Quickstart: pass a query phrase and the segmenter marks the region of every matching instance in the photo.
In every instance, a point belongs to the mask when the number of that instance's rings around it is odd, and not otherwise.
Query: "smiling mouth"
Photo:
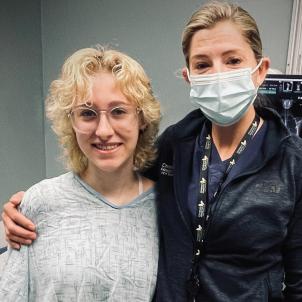
[[[93,146],[99,150],[104,151],[110,151],[115,149],[121,145],[122,144],[109,144],[111,145],[105,144],[93,144]]]

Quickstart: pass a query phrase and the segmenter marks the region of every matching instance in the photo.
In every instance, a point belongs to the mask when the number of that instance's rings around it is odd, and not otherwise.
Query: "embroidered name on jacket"
[[[280,193],[281,189],[281,186],[277,183],[266,181],[264,181],[264,182],[256,184],[256,190],[260,192],[269,193]]]
[[[169,165],[165,163],[164,162],[161,166],[160,170],[160,174],[162,175],[169,176],[173,176],[174,174],[174,169],[172,165]]]

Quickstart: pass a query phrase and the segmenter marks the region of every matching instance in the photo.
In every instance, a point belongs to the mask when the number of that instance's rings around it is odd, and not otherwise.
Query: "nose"
[[[219,56],[212,58],[209,62],[209,66],[206,70],[206,73],[209,74],[223,73],[224,72],[230,71],[230,64],[226,64],[229,63],[225,61],[225,59]]]
[[[211,73],[219,73],[227,71],[227,67],[223,64],[220,62],[214,62],[211,69]]]
[[[100,112],[99,121],[96,130],[95,134],[103,140],[106,140],[114,134],[114,130],[110,122],[106,113],[107,112]]]

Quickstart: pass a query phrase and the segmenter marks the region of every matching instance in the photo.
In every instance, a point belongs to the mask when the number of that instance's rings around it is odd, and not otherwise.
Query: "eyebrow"
[[[108,105],[108,108],[112,108],[120,106],[125,106],[127,107],[132,105],[131,103],[127,103],[123,101],[113,100],[115,101],[111,101]],[[78,105],[74,107],[76,108],[83,107],[90,109],[96,109],[94,110],[98,109],[98,105],[97,107],[93,102],[90,103],[92,104],[91,106],[87,106],[87,104],[85,103],[78,104]]]
[[[222,53],[222,56],[225,56],[231,54],[237,54],[243,56],[240,52],[241,52],[241,49],[239,48],[235,48],[237,49],[231,49],[226,51]],[[196,59],[205,59],[209,58],[209,56],[205,54],[196,54],[191,57],[191,60]]]
[[[238,53],[242,51],[242,50],[238,48],[236,49],[234,49],[226,51],[222,53],[223,57],[224,55],[233,54],[233,53],[240,54]],[[242,56],[241,52],[240,55]]]
[[[209,56],[205,55],[198,54],[193,56],[192,55],[191,60],[195,59],[199,59],[208,58],[208,57]]]
[[[133,104],[129,103],[124,102],[126,101],[116,100],[114,100],[109,103],[109,107],[117,106],[122,105],[130,106]]]

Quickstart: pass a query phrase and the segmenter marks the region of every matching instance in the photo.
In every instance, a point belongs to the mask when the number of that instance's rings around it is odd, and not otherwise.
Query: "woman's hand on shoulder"
[[[34,224],[17,210],[18,205],[20,204],[24,194],[23,190],[11,196],[10,200],[4,204],[3,209],[2,218],[4,225],[6,239],[10,246],[15,249],[20,249],[21,244],[28,245],[32,244],[32,240],[36,239],[35,226]]]

